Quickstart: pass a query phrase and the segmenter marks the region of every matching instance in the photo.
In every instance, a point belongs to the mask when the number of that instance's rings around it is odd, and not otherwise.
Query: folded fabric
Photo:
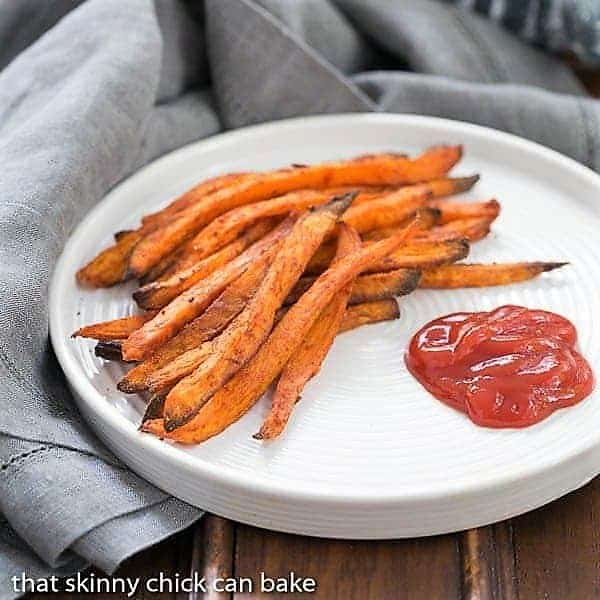
[[[32,576],[69,573],[93,564],[111,573],[124,558],[194,522],[202,512],[161,492],[128,470],[94,436],[79,416],[48,343],[47,290],[52,270],[67,237],[86,212],[123,178],[162,153],[229,128],[286,117],[322,113],[381,110],[437,115],[486,124],[540,141],[598,169],[599,108],[565,66],[475,14],[431,0],[371,0],[209,0],[202,2],[91,0],[76,2],[36,0],[0,0],[0,109],[0,326],[3,332],[0,347],[0,513],[0,598],[14,597],[10,577],[23,571]]]
[[[478,12],[487,16],[526,40],[556,51],[570,51],[578,55],[581,60],[592,65],[598,65],[600,61],[600,4],[595,0],[505,0],[501,1],[487,0],[444,0]]]

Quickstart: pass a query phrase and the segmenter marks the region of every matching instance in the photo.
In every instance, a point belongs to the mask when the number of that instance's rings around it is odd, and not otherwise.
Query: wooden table
[[[600,477],[582,489],[537,511],[494,525],[451,535],[407,540],[368,542],[317,539],[277,533],[235,523],[212,515],[207,516],[194,527],[133,558],[118,571],[114,576],[150,578],[161,572],[186,576],[195,572],[211,581],[216,577],[248,577],[257,581],[261,570],[269,577],[287,577],[291,571],[318,581],[315,594],[290,594],[264,593],[242,594],[214,593],[206,595],[183,593],[162,594],[161,598],[279,598],[310,597],[326,599],[367,600],[405,599],[410,600],[589,600],[600,596]],[[126,596],[100,594],[94,597],[115,600]],[[159,598],[158,594],[143,593],[135,598]],[[48,595],[35,595],[36,600],[43,600]],[[53,597],[71,598],[67,593]]]

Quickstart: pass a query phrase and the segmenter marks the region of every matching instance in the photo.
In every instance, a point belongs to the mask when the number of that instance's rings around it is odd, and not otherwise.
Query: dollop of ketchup
[[[473,422],[480,426],[500,428],[529,426],[542,420],[558,409],[576,404],[590,394],[594,386],[594,376],[589,364],[574,348],[577,338],[576,329],[570,321],[555,313],[509,305],[488,312],[451,314],[432,321],[416,333],[412,339],[405,358],[408,369],[425,388],[441,401],[467,414]]]

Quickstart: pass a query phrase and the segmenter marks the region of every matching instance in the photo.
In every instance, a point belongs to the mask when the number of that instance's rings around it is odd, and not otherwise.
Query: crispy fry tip
[[[132,296],[137,305],[141,308],[147,308],[146,304],[149,296],[151,295],[152,291],[155,287],[152,282],[139,288],[132,293]]]
[[[571,264],[568,262],[542,262],[544,263],[540,263],[542,270],[542,272],[546,272],[554,270]]]
[[[95,356],[108,360],[122,360],[121,346],[120,342],[114,341],[100,341],[95,345],[94,352]]]
[[[456,188],[458,193],[467,191],[471,189],[479,182],[480,178],[480,174],[475,174],[471,176],[459,177],[455,179]]]
[[[339,196],[334,197],[331,201],[319,208],[333,212],[340,216],[350,207],[354,200],[358,196],[358,192],[352,191]]]
[[[133,385],[126,380],[120,380],[117,384],[117,389],[122,392],[127,394],[131,394],[146,391],[145,387],[141,385]]]
[[[197,413],[197,411],[185,415],[185,417],[173,418],[164,418],[164,428],[167,433],[169,433],[184,425],[192,419]]]
[[[162,440],[166,437],[166,433],[162,424],[162,419],[155,418],[153,419],[149,419],[141,424],[140,431],[144,433],[149,433],[154,435]]]

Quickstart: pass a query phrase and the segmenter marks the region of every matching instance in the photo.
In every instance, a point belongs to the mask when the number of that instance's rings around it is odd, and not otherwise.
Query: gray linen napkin
[[[579,59],[591,65],[600,65],[600,3],[596,0],[444,0],[481,13],[527,40],[548,48],[559,51],[570,51],[578,55]]]
[[[490,125],[540,141],[600,170],[598,102],[588,98],[567,68],[471,12],[433,1],[349,0],[211,0],[184,3],[173,0],[89,0],[80,3],[61,0],[0,0],[0,87],[0,399],[0,571],[0,599],[13,597],[10,577],[25,570],[31,576],[70,573],[91,563],[111,573],[124,558],[192,523],[202,512],[164,494],[126,469],[91,434],[77,412],[48,343],[46,302],[49,277],[66,238],[90,207],[121,179],[162,153],[227,128],[291,116],[320,113],[380,110],[439,115]]]

